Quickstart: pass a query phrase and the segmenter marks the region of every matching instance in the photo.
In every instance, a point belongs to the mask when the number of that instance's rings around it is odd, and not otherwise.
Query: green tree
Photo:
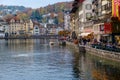
[[[58,24],[58,18],[56,16],[54,19],[54,23],[57,24]]]
[[[33,20],[37,20],[38,22],[42,22],[42,15],[38,12],[40,11],[36,10],[34,12],[33,10],[31,17],[29,17]]]

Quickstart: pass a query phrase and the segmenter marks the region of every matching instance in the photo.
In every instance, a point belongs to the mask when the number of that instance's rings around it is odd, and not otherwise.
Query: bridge
[[[47,39],[45,38],[50,39],[58,39],[59,37],[59,35],[35,35],[31,37],[34,39],[45,39],[43,38]]]

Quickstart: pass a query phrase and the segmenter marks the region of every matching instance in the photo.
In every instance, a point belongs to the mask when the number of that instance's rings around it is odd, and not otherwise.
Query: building
[[[57,31],[57,25],[53,24],[47,24],[46,26],[46,30],[48,35],[56,35]]]
[[[35,23],[33,30],[33,35],[36,35],[34,36],[39,35],[40,35],[40,29],[39,25],[36,25]]]
[[[33,35],[37,36],[40,35],[45,35],[46,33],[45,27],[44,27],[40,24],[36,22],[34,22]]]
[[[91,19],[93,15],[92,10],[92,0],[85,0],[80,4],[79,9],[79,29],[80,33],[79,36],[83,36],[83,37],[88,35],[89,34],[93,32],[93,26],[92,28],[93,24],[93,21]]]
[[[65,10],[67,11],[64,11],[64,29],[66,30],[70,30],[70,18],[69,11]]]
[[[7,28],[6,29],[6,34],[7,32],[9,36],[12,37],[18,37],[22,36],[27,37],[33,35],[33,22],[30,20],[25,21],[25,20],[20,19],[16,16],[15,16],[9,20],[6,21],[9,27]]]
[[[92,32],[93,32],[93,31],[92,27],[93,23],[91,19],[93,15],[92,10],[92,1],[90,0],[74,0],[73,4],[73,8],[72,8],[71,12],[70,16],[71,14],[71,23],[70,24],[72,32],[76,32],[75,33],[77,37],[82,36],[84,36],[82,37],[86,36]]]
[[[26,29],[26,34],[29,36],[33,35],[33,22],[30,18],[30,20],[25,21],[25,29],[26,27],[25,31]]]
[[[5,37],[5,34],[8,30],[8,24],[2,19],[0,19],[0,37],[3,38]]]
[[[70,12],[70,26],[71,34],[71,38],[74,39],[78,37],[79,31],[79,20],[78,22],[79,18],[78,15],[79,9],[79,5],[83,2],[79,2],[82,0],[74,0],[72,6],[72,8]]]
[[[110,25],[111,20],[112,8],[112,1],[110,0],[93,0],[92,5],[93,3],[93,12],[94,14],[92,19],[94,22],[93,28],[94,34],[94,39],[95,37],[98,41],[102,38],[104,38],[104,40],[108,40],[109,43],[110,41],[111,43],[112,39],[111,37],[113,37],[109,35],[112,33],[111,30],[111,23]],[[105,26],[108,25],[110,26]]]
[[[112,0],[112,14],[111,21],[112,31],[111,29],[112,33],[111,35],[112,37],[112,42],[118,44],[116,45],[120,45],[120,0]]]
[[[19,19],[15,17],[16,18],[12,18],[8,23],[9,23],[9,28],[8,32],[9,36],[14,36],[15,37],[20,35],[25,34],[25,25],[22,20]]]

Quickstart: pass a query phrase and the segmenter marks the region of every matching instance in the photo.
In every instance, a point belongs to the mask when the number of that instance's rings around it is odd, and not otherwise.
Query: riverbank
[[[83,52],[85,49],[85,52],[99,57],[104,58],[111,60],[118,61],[120,62],[120,53],[116,52],[108,51],[99,49],[93,48],[89,46],[79,46],[75,44],[70,42],[66,42],[67,44],[68,45],[74,49],[75,49],[75,51],[79,52]]]
[[[120,63],[120,53],[116,52],[108,51],[99,49],[93,48],[89,46],[85,46],[85,48],[86,52],[91,54],[94,55],[104,58],[116,61],[119,61]]]

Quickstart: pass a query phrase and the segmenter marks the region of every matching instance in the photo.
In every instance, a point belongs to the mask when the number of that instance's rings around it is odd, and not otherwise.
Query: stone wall
[[[102,50],[93,48],[88,46],[85,47],[87,53],[89,53],[100,57],[110,59],[111,60],[120,61],[120,53],[109,51]]]
[[[85,49],[86,53],[87,53],[97,56],[111,60],[118,61],[120,62],[120,53],[109,51],[107,51],[99,49],[93,48],[89,46],[79,46],[75,44],[70,42],[66,42],[68,46],[74,49],[75,49],[76,52],[84,52]]]

